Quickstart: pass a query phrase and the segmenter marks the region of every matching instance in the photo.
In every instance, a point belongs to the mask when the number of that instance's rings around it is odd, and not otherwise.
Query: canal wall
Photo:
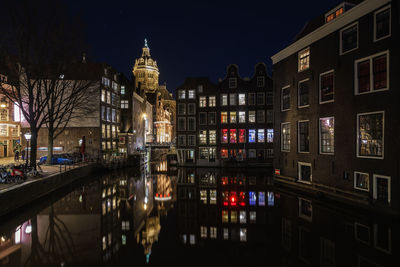
[[[5,215],[28,205],[33,201],[38,199],[79,179],[86,177],[100,171],[105,170],[102,165],[93,163],[91,164],[79,167],[59,173],[50,175],[45,177],[26,182],[22,184],[14,186],[1,192],[0,197],[0,218]]]

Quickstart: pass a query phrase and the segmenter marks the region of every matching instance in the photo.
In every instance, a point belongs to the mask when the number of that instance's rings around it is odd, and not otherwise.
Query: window
[[[306,182],[308,183],[312,181],[311,169],[311,165],[310,163],[298,162],[298,180],[302,182]]]
[[[221,129],[221,143],[228,143],[228,129]]]
[[[196,104],[194,103],[189,103],[188,106],[188,115],[195,115],[196,113]],[[183,115],[185,114],[181,114],[179,115]]]
[[[189,117],[188,120],[188,131],[195,131],[196,129],[196,121],[195,117]]]
[[[186,113],[186,104],[182,103],[179,103],[178,106],[178,115],[185,115]]]
[[[128,100],[121,100],[121,109],[128,109],[129,108],[129,104]]]
[[[209,149],[207,148],[200,147],[199,150],[199,155],[200,159],[209,159]]]
[[[242,93],[241,92],[238,96],[239,105],[246,105],[246,94]]]
[[[369,244],[370,242],[370,229],[368,226],[355,222],[354,227],[355,227],[354,231],[355,237],[355,239],[366,244]]]
[[[215,239],[216,239],[217,235],[217,228],[215,227],[210,227],[210,238]]]
[[[265,94],[262,92],[258,92],[257,95],[257,105],[265,105]]]
[[[378,175],[374,174],[373,177],[373,198],[378,202],[384,204],[389,205],[391,201],[391,192],[390,177],[388,176]]]
[[[245,123],[246,121],[246,112],[244,111],[239,111],[239,123]]]
[[[237,141],[236,129],[230,129],[230,138],[229,140],[231,140],[228,142],[232,143],[236,143]]]
[[[308,80],[310,79],[306,79],[301,81],[298,83],[298,108],[310,106],[309,105],[309,89]]]
[[[248,105],[255,105],[256,103],[256,94],[254,93],[248,93]]]
[[[254,129],[249,129],[249,143],[255,143],[256,141],[256,130]]]
[[[311,220],[312,218],[312,205],[311,201],[301,198],[299,198],[299,217],[300,217],[307,220]]]
[[[207,105],[207,103],[206,96],[201,96],[199,99],[199,107],[206,107]]]
[[[183,146],[187,145],[186,144],[186,135],[178,135],[178,145]]]
[[[222,94],[221,97],[221,106],[227,106],[228,104],[228,95],[226,94]]]
[[[237,103],[236,104],[237,95],[236,93],[232,93],[228,96],[230,97],[229,104],[232,106],[236,105]]]
[[[200,237],[203,238],[207,238],[207,227],[205,226],[201,226],[200,229]],[[201,190],[204,191],[206,190]]]
[[[282,123],[281,126],[281,151],[285,152],[289,152],[290,150],[290,123]]]
[[[188,145],[191,146],[195,146],[196,144],[196,136],[194,135],[188,135]]]
[[[208,115],[208,124],[211,125],[215,125],[216,123],[216,113],[214,112],[209,112]]]
[[[227,228],[223,228],[223,238],[224,240],[228,240],[229,238],[229,229]]]
[[[265,121],[265,110],[258,110],[257,113],[257,123],[264,123]]]
[[[358,22],[355,23],[340,31],[340,54],[342,55],[346,53],[354,50],[358,48]]]
[[[215,190],[210,190],[210,204],[216,204],[217,198],[217,191]]]
[[[320,146],[320,154],[333,154],[334,152],[334,117],[329,117],[327,118],[320,118],[320,128],[319,132],[320,136],[319,144]]]
[[[357,157],[361,157],[376,158],[383,159],[384,155],[384,111],[380,112],[375,112],[371,113],[357,114]]]
[[[273,92],[266,92],[266,104],[269,105],[273,105]]]
[[[229,78],[229,88],[236,88],[237,86],[237,78]]]
[[[331,21],[335,18],[343,14],[344,8],[342,7],[333,12],[328,15],[325,16],[325,20],[327,24],[329,22]]]
[[[233,111],[233,113],[231,110],[230,115],[230,123],[237,123],[237,119],[236,112]]]
[[[334,101],[334,70],[333,70],[320,74],[320,96],[319,102],[320,104],[332,102]]]
[[[257,199],[256,195],[256,192],[252,191],[249,191],[249,205],[251,206],[255,206],[256,204],[256,197]]]
[[[106,92],[103,88],[101,96],[101,100],[102,102],[106,102]]]
[[[374,13],[374,41],[378,41],[387,37],[391,35],[391,21],[390,23],[391,17],[391,10],[390,6],[382,9]]]
[[[202,145],[208,144],[207,143],[207,130],[200,130],[199,133],[199,144]]]
[[[195,99],[195,90],[191,89],[192,90],[188,90],[188,99]]]
[[[240,228],[240,241],[242,242],[246,242],[247,240],[247,229],[245,228]]]
[[[178,120],[178,130],[181,131],[186,131],[186,119],[183,117],[179,117]]]
[[[186,94],[185,90],[178,90],[178,99],[185,99],[186,98]]]
[[[290,110],[290,86],[283,87],[281,91],[282,95],[281,100],[282,98],[281,106],[281,110],[283,111]]]
[[[228,158],[228,150],[226,149],[221,149],[221,158]]]
[[[256,158],[256,150],[254,149],[249,149],[248,152],[248,158]]]
[[[265,133],[264,129],[258,129],[258,136],[257,138],[259,143],[264,143],[265,141]]]
[[[310,62],[310,48],[306,48],[298,53],[298,72],[303,71],[309,68]]]
[[[237,223],[237,211],[231,211],[230,218],[230,222],[233,223]]]
[[[190,234],[190,241],[189,241],[191,245],[194,245],[195,243],[195,235],[194,234]]]
[[[209,144],[216,144],[216,130],[209,130]]]
[[[251,123],[255,123],[256,121],[256,112],[254,111],[249,111],[249,121],[247,122]]]
[[[245,143],[246,141],[246,130],[244,129],[239,129],[239,143]]]
[[[202,125],[206,125],[207,123],[207,113],[205,112],[200,112],[199,115],[199,124]]]
[[[256,213],[257,215],[256,211],[250,211],[249,214],[249,218],[251,223],[255,223],[256,221]]]
[[[202,93],[203,91],[203,85],[198,85],[197,87],[198,93]]]
[[[374,224],[374,247],[382,251],[387,253],[391,253],[392,252],[391,245],[391,227],[387,225],[383,224]]]
[[[120,91],[121,95],[125,95],[125,86],[123,85],[121,85],[121,87]]]
[[[274,130],[272,129],[267,129],[267,143],[271,143],[273,142]]]
[[[258,76],[257,79],[257,87],[264,87],[265,83],[265,77],[262,76]]]
[[[388,89],[389,73],[389,52],[388,51],[371,56],[367,58],[360,59],[355,61],[355,94],[369,93]]]
[[[309,152],[309,121],[299,121],[298,124],[298,152]]]
[[[209,107],[215,107],[216,105],[216,97],[214,96],[209,96]]]
[[[241,224],[245,224],[246,222],[246,211],[240,211],[239,214],[239,221]]]
[[[258,202],[259,206],[265,206],[265,192],[258,192]]]
[[[8,136],[7,125],[0,125],[0,136]]]
[[[336,256],[335,253],[335,243],[325,238],[321,237],[320,240],[320,266],[323,267],[327,267],[336,266],[335,261]]]
[[[358,172],[354,172],[354,188],[357,189],[365,191],[369,191],[369,174],[367,173]]]
[[[221,112],[221,123],[227,123],[228,121],[228,116],[227,112]]]
[[[0,121],[7,121],[9,120],[8,115],[8,110],[7,108],[4,108],[0,109]]]

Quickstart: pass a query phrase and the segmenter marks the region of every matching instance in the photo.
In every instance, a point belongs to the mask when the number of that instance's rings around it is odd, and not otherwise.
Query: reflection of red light
[[[156,197],[158,197],[158,193],[156,193]]]
[[[225,206],[228,206],[228,202],[223,202],[224,207]]]
[[[242,206],[245,206],[245,202],[240,202],[241,207]]]

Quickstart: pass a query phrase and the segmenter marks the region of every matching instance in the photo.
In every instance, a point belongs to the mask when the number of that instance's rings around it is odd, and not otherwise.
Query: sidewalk
[[[60,173],[60,165],[42,165],[38,166],[37,171],[39,172],[39,176],[37,177],[28,178],[25,182],[18,184],[19,183],[3,184],[0,183],[0,195],[5,189],[10,189],[15,186],[23,184],[27,182],[39,179],[45,177],[49,176],[56,173]],[[25,161],[19,160],[19,162],[15,162],[13,157],[6,157],[4,158],[0,158],[0,165],[15,164],[21,164],[25,163]],[[62,172],[64,172],[66,167],[66,171],[77,167],[82,165],[67,165],[67,166],[62,166],[61,171]]]

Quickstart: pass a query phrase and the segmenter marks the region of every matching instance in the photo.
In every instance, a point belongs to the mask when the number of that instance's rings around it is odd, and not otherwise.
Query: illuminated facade
[[[159,68],[158,70],[157,62],[151,58],[150,52],[150,48],[148,46],[146,38],[145,40],[145,44],[142,50],[142,54],[141,58],[135,60],[134,68],[133,69],[133,74],[135,78],[135,87],[137,88],[139,87],[146,92],[155,92],[158,88]]]

